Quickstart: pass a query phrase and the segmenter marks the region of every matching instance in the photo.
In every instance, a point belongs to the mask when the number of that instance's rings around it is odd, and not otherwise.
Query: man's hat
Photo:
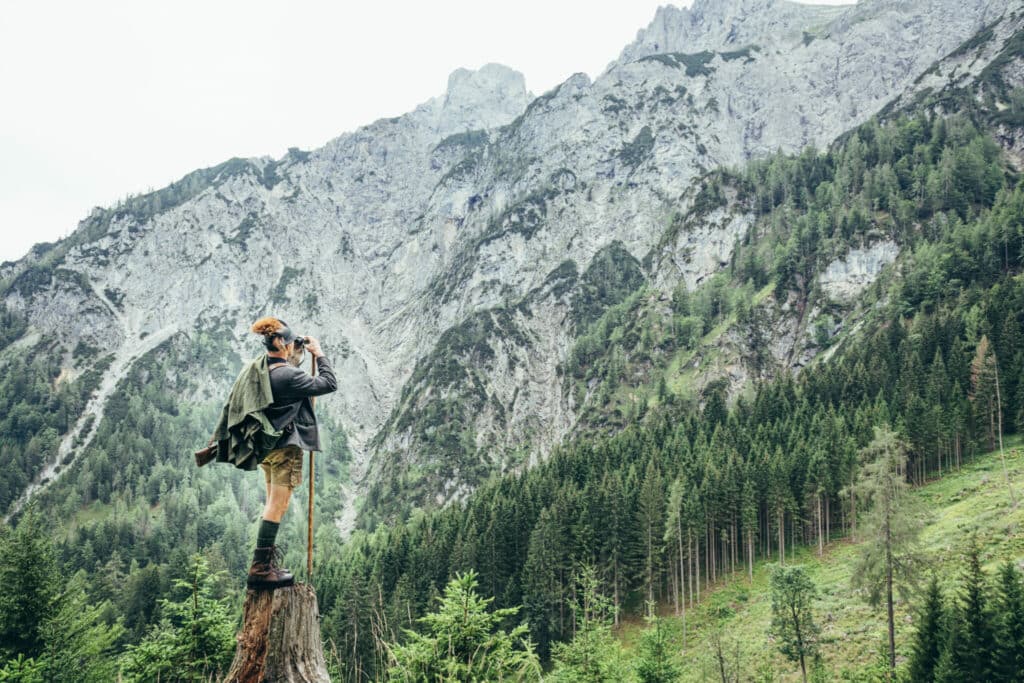
[[[273,336],[280,337],[285,345],[286,344],[290,343],[298,337],[283,320],[277,319],[278,321],[283,327],[276,332]]]

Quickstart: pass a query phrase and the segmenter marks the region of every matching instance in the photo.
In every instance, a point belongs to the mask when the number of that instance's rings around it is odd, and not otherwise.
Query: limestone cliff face
[[[854,2],[847,6],[816,6],[778,0],[735,0],[724,2],[716,0],[698,0],[688,9],[668,5],[659,8],[651,24],[638,32],[636,40],[622,51],[619,63],[631,62],[649,55],[667,53],[693,53],[705,50],[733,49],[755,44],[766,46],[780,45],[784,47],[794,42],[804,40],[804,34],[815,37],[833,22],[852,10]]]
[[[1020,2],[992,3],[981,0],[868,0],[852,7],[812,7],[774,0],[700,0],[690,9],[660,8],[654,20],[595,81],[578,74],[539,98],[527,93],[521,75],[499,65],[452,73],[446,93],[395,119],[377,121],[311,152],[292,151],[282,159],[234,160],[192,175],[171,188],[89,216],[68,241],[1,268],[4,304],[31,322],[23,346],[40,339],[58,339],[68,351],[81,342],[118,349],[110,372],[123,372],[135,359],[171,334],[225,334],[242,357],[259,352],[246,327],[260,314],[272,313],[321,338],[342,379],[339,393],[321,405],[346,430],[357,459],[354,475],[361,485],[414,468],[445,470],[446,488],[423,492],[447,500],[482,471],[515,465],[543,454],[574,426],[574,406],[562,390],[559,369],[583,320],[579,310],[615,301],[590,294],[585,282],[596,255],[621,244],[615,260],[628,271],[653,251],[642,277],[668,290],[682,278],[691,288],[722,266],[750,220],[722,215],[666,242],[663,237],[672,217],[691,201],[693,180],[712,167],[739,164],[769,151],[827,144],[905,90],[932,64]],[[456,467],[443,466],[452,447],[462,454]],[[99,415],[104,397],[100,393],[89,410]]]

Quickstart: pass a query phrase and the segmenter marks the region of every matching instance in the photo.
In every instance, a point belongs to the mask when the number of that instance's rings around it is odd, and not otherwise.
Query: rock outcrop
[[[868,0],[850,7],[812,7],[775,0],[699,0],[690,10],[662,7],[649,27],[594,81],[579,73],[536,99],[526,92],[522,76],[499,64],[451,74],[447,93],[396,119],[380,120],[310,152],[291,150],[284,158],[236,160],[191,175],[169,188],[90,215],[67,241],[3,269],[5,307],[28,317],[29,333],[60,340],[69,352],[80,341],[100,347],[131,346],[172,329],[226,334],[241,357],[260,351],[246,328],[260,314],[273,313],[322,338],[343,380],[337,396],[321,406],[345,429],[356,456],[354,475],[393,472],[396,461],[430,468],[448,456],[425,436],[439,414],[456,421],[469,457],[483,470],[517,463],[528,445],[541,455],[573,428],[574,405],[562,392],[559,369],[577,333],[572,314],[580,277],[598,252],[617,242],[638,261],[655,251],[648,280],[667,291],[681,279],[692,288],[727,262],[731,245],[745,230],[750,217],[721,215],[665,243],[666,226],[690,201],[693,182],[706,171],[776,151],[825,145],[907,89],[937,60],[1018,5],[971,0]],[[461,356],[443,353],[444,336],[477,316],[496,321],[474,338],[480,347]],[[453,471],[442,499],[460,490],[459,473]],[[132,354],[116,354],[114,366],[133,363]]]

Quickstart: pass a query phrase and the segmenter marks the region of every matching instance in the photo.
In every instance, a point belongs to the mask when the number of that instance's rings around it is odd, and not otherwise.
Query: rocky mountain
[[[110,365],[81,417],[68,431],[36,480],[51,476],[86,444],[104,416],[104,405],[135,362],[169,340],[185,348],[211,336],[229,341],[230,352],[246,358],[259,351],[247,325],[269,312],[322,339],[342,378],[340,391],[321,407],[347,434],[353,453],[355,490],[377,496],[401,486],[415,502],[442,502],[461,495],[488,473],[539,459],[577,425],[580,398],[567,388],[563,368],[573,343],[600,314],[644,283],[668,294],[682,281],[692,291],[727,263],[754,217],[725,209],[693,213],[701,178],[713,168],[734,167],[777,150],[823,147],[904,93],[954,77],[932,67],[946,57],[975,60],[962,69],[984,69],[1019,29],[1021,3],[974,0],[869,0],[850,7],[817,7],[772,0],[699,0],[690,9],[664,8],[596,81],[580,73],[537,98],[527,92],[521,75],[499,64],[451,74],[447,92],[399,118],[378,121],[309,152],[291,150],[283,159],[237,159],[192,174],[167,188],[93,213],[62,243],[38,246],[21,262],[0,266],[5,313],[27,324],[0,359],[6,373],[26,349],[57,343],[65,382],[99,362]],[[821,284],[838,299],[853,299],[899,252],[895,244],[880,241],[852,251],[823,272]],[[784,368],[800,366],[817,352],[803,340],[802,316],[780,308],[770,347]],[[197,367],[197,394],[214,401],[232,379]],[[963,47],[987,29],[991,39]]]

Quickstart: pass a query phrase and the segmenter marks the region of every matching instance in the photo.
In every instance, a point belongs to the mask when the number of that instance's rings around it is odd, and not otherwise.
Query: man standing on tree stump
[[[272,426],[283,433],[259,465],[265,472],[267,499],[260,525],[252,564],[248,574],[247,584],[249,588],[270,589],[293,585],[295,579],[290,572],[276,564],[277,558],[276,537],[281,520],[288,507],[292,491],[302,482],[303,451],[320,451],[318,428],[312,398],[333,392],[337,389],[336,378],[317,340],[311,337],[299,337],[281,320],[268,316],[255,322],[251,331],[262,336],[267,353],[265,359],[273,400],[263,411]],[[317,360],[317,376],[312,376],[298,367],[302,359],[304,348]]]

